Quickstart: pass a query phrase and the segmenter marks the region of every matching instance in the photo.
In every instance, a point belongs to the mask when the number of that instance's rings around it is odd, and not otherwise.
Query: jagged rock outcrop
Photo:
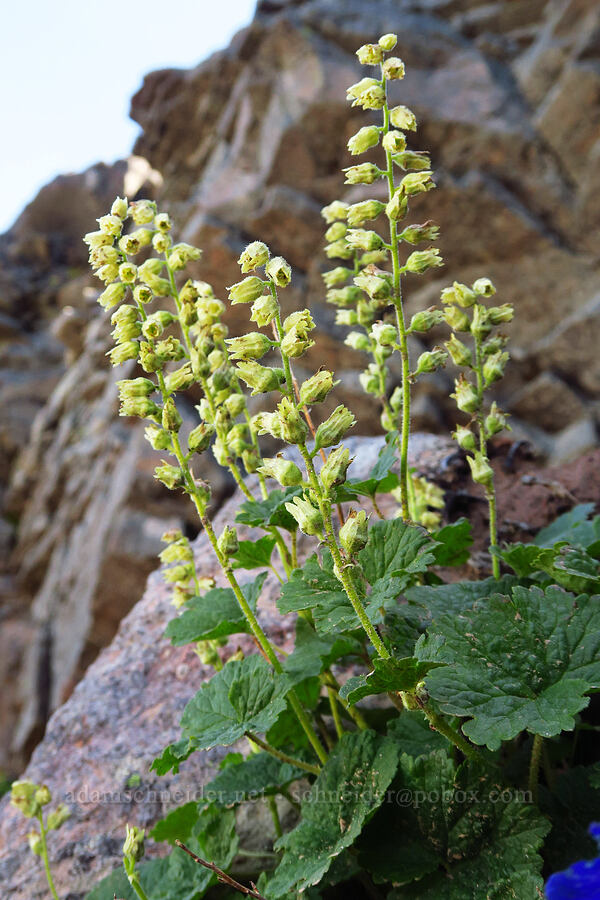
[[[344,189],[340,169],[349,163],[346,140],[368,117],[347,106],[344,89],[360,75],[354,48],[382,32],[396,30],[408,77],[393,89],[417,114],[420,124],[413,146],[431,149],[440,189],[420,199],[417,215],[440,222],[446,268],[407,285],[410,311],[437,301],[440,288],[456,278],[469,281],[485,272],[497,282],[500,300],[515,303],[517,320],[512,328],[513,363],[497,397],[515,416],[515,434],[535,440],[552,460],[570,458],[595,443],[600,404],[598,229],[600,214],[596,198],[600,173],[600,14],[596,0],[496,0],[369,0],[263,0],[251,25],[236,36],[229,47],[191,70],[166,70],[150,74],[132,101],[132,115],[143,128],[132,160],[58,178],[44,189],[0,242],[0,333],[4,352],[0,370],[0,499],[7,514],[0,520],[3,599],[0,666],[12,683],[0,702],[0,763],[16,771],[43,731],[48,713],[60,703],[139,597],[164,525],[188,514],[152,483],[152,458],[135,425],[114,422],[114,377],[106,366],[107,326],[100,324],[81,238],[118,193],[157,195],[176,217],[184,238],[205,248],[197,272],[220,292],[238,277],[238,252],[250,239],[263,238],[295,265],[294,283],[284,298],[290,309],[309,304],[322,335],[305,364],[334,366],[363,433],[378,429],[376,409],[359,389],[357,374],[363,359],[343,345],[344,330],[333,326],[334,311],[323,303],[320,206],[336,197],[359,198],[362,189]],[[450,400],[452,373],[448,370],[419,386],[414,406],[415,426],[441,432],[455,423]],[[246,309],[236,306],[228,321],[233,331],[246,325]],[[217,496],[230,489],[211,468]]]

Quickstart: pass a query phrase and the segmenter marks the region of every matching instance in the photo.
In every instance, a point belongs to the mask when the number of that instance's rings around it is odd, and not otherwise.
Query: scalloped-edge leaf
[[[404,710],[400,715],[391,719],[387,727],[387,734],[399,743],[402,752],[414,757],[426,755],[435,750],[441,750],[448,753],[451,747],[448,741],[438,732],[432,729],[423,712],[419,710]]]
[[[600,516],[596,516],[590,522],[590,517],[595,509],[595,503],[584,503],[576,506],[556,519],[537,533],[533,539],[533,543],[540,547],[553,547],[556,543],[565,541],[571,544],[577,544],[586,548],[600,538]]]
[[[373,671],[367,674],[350,677],[342,687],[340,691],[340,697],[354,704],[365,697],[383,693],[413,691],[424,678],[430,670],[444,664],[419,660],[413,657],[409,657],[400,659],[390,658],[385,659],[379,658],[372,659]]]
[[[319,883],[337,857],[356,840],[365,824],[382,802],[397,769],[399,749],[397,743],[372,731],[362,731],[343,736],[329,757],[311,790],[310,798],[302,804],[302,819],[295,829],[282,837],[276,844],[276,849],[284,851],[280,864],[268,884],[269,896],[273,900],[283,897],[293,888],[299,892]]]
[[[218,745],[228,746],[243,736],[247,731],[264,733],[273,725],[286,707],[286,696],[291,686],[287,677],[274,671],[261,656],[256,655],[229,662],[206,683],[186,705],[181,721],[182,733],[193,740],[197,749],[207,750]]]
[[[239,633],[246,633],[250,631],[247,621],[231,588],[213,588],[203,596],[191,598],[180,615],[169,622],[164,635],[169,638],[174,645],[178,646],[202,640],[209,640]],[[242,592],[254,612],[267,573],[262,573],[252,582],[242,585]]]
[[[296,625],[295,649],[284,661],[283,668],[293,682],[296,683],[310,677],[318,675],[339,659],[350,654],[361,654],[363,643],[352,635],[319,635],[306,619],[298,618]]]
[[[406,593],[406,597],[410,604],[421,608],[424,620],[435,620],[442,615],[458,614],[472,607],[478,600],[482,600],[496,594],[506,595],[519,583],[519,579],[512,575],[506,575],[498,579],[492,577],[479,581],[468,581],[430,586],[424,586],[418,585],[410,588]]]
[[[268,568],[271,564],[271,555],[276,543],[276,538],[266,535],[255,541],[239,541],[238,551],[231,559],[232,564],[234,569],[243,568],[241,569],[250,570],[258,568]]]
[[[427,635],[417,641],[415,655],[419,658],[449,663],[446,667],[433,670],[426,678],[426,688],[446,714],[470,717],[463,727],[463,732],[477,744],[485,744],[492,750],[498,749],[502,741],[511,739],[525,730],[548,738],[574,728],[574,716],[589,703],[586,693],[600,688],[600,596],[575,596],[553,585],[544,591],[536,587],[526,588],[516,586],[511,597],[492,596],[457,614],[438,617]]]
[[[281,788],[306,775],[303,770],[286,762],[282,762],[270,754],[261,752],[256,754],[251,754],[237,765],[229,765],[210,782],[202,788],[203,799],[220,807],[233,806],[245,801],[279,793]]]
[[[298,486],[270,491],[267,499],[259,501],[249,500],[242,503],[236,516],[236,522],[254,527],[263,527],[276,526],[292,531],[297,531],[297,522],[286,510],[285,503],[302,493],[302,487]]]
[[[431,536],[439,545],[433,550],[435,565],[446,567],[451,567],[463,565],[468,561],[473,540],[471,524],[466,518],[460,518],[456,522],[446,525],[432,533]]]

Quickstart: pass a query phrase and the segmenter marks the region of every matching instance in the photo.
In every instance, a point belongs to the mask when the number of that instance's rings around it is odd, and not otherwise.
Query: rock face
[[[97,285],[88,277],[82,236],[118,194],[159,196],[178,222],[182,238],[205,248],[197,275],[213,283],[218,294],[238,277],[237,256],[248,240],[262,238],[291,261],[296,273],[285,299],[290,309],[309,304],[322,336],[305,365],[335,367],[346,402],[357,412],[361,433],[379,431],[376,411],[356,381],[363,358],[343,346],[344,330],[333,325],[334,310],[324,304],[321,206],[335,198],[359,199],[360,188],[346,189],[339,169],[349,164],[346,139],[370,118],[345,104],[345,89],[361,72],[353,52],[358,45],[390,30],[400,34],[398,53],[407,63],[407,78],[394,86],[398,99],[415,109],[420,125],[413,146],[430,149],[440,189],[422,197],[414,214],[440,222],[446,269],[406,284],[410,311],[436,302],[441,286],[487,274],[498,284],[500,302],[514,302],[513,361],[496,399],[515,416],[515,433],[535,440],[555,463],[594,445],[600,409],[600,306],[597,235],[600,215],[596,199],[600,178],[600,12],[596,0],[496,0],[370,0],[263,0],[251,25],[236,36],[229,47],[190,71],[166,70],[149,74],[132,102],[132,116],[143,128],[131,160],[58,178],[44,189],[0,242],[0,331],[4,352],[0,370],[0,497],[6,514],[0,521],[3,595],[0,667],[12,684],[0,700],[0,765],[16,773],[43,732],[46,717],[65,697],[141,593],[164,527],[176,522],[195,528],[184,505],[168,500],[151,479],[152,458],[136,426],[114,422],[114,374],[106,368],[107,331],[93,302]],[[456,421],[450,400],[451,370],[419,386],[414,406],[414,426],[443,432]],[[246,325],[246,309],[236,306],[228,323],[233,331]],[[206,471],[220,497],[231,488],[212,468]]]
[[[42,743],[35,750],[24,777],[49,785],[55,801],[67,802],[73,815],[50,839],[50,858],[59,894],[72,900],[81,900],[96,880],[120,864],[125,822],[149,828],[172,807],[201,796],[202,787],[214,776],[223,749],[193,754],[177,776],[158,777],[148,771],[151,760],[180,735],[178,724],[185,705],[210,673],[190,647],[173,647],[163,636],[165,625],[175,614],[159,572],[151,574],[143,597],[122,622],[116,637],[91,666],[66,703],[51,717]],[[513,452],[508,459],[506,442],[495,459],[500,494],[499,516],[501,539],[523,539],[577,502],[600,501],[600,450],[589,454],[569,468],[539,470],[525,457]],[[460,459],[448,440],[429,435],[414,435],[410,463],[446,487],[455,512],[466,512],[474,521],[479,537],[472,556],[472,567],[462,574],[473,577],[485,539],[482,498],[475,495]],[[4,899],[31,900],[48,896],[41,862],[32,858],[25,838],[30,824],[4,798],[0,805],[0,876]],[[259,620],[276,644],[289,651],[292,647],[292,618],[277,614],[278,582],[269,574],[259,602]],[[352,439],[347,443],[355,459],[351,473],[354,477],[366,477],[383,442],[379,439]],[[194,545],[198,574],[215,576],[222,585],[207,539],[200,534]],[[240,499],[238,494],[226,503],[214,523],[217,531],[234,518]],[[254,646],[246,635],[238,635],[228,650],[254,651]],[[255,833],[261,804],[248,817]],[[134,790],[127,787],[132,774],[140,777]],[[307,540],[301,536],[300,555],[307,555]],[[247,540],[254,532],[239,528],[240,534]],[[393,504],[381,499],[386,512],[391,513]],[[150,841],[149,855],[158,852]]]

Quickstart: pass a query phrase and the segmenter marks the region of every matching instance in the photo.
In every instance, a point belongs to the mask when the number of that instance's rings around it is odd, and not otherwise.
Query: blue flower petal
[[[547,900],[600,900],[600,858],[589,861],[578,861],[565,871],[553,874],[546,883],[545,890]],[[600,849],[600,823],[592,823],[589,829],[589,833],[598,843]]]

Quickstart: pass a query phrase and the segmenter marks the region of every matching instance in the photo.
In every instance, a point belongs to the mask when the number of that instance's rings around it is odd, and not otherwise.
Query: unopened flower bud
[[[406,136],[400,131],[390,130],[383,136],[382,143],[383,149],[394,154],[405,152],[406,147]]]
[[[348,209],[348,204],[338,201],[333,201],[332,203],[322,208],[321,213],[322,216],[328,224],[338,220],[345,220]]]
[[[326,298],[327,302],[335,306],[342,308],[352,306],[356,304],[362,295],[361,291],[357,286],[349,285],[343,288],[331,289],[327,291]]]
[[[488,356],[485,360],[483,366],[483,375],[486,386],[502,378],[506,364],[509,358],[508,352],[499,352]]]
[[[390,220],[395,221],[405,218],[408,210],[408,200],[406,194],[400,189],[398,189],[386,205],[386,214]]]
[[[137,827],[126,824],[126,839],[123,845],[123,856],[132,863],[138,862],[144,856],[144,830]]]
[[[387,52],[393,50],[397,43],[397,35],[393,33],[387,33],[381,36],[378,41],[379,44],[382,49]]]
[[[363,352],[368,352],[371,347],[370,341],[367,335],[363,333],[355,331],[351,331],[345,338],[344,343],[352,349]]]
[[[248,276],[240,282],[228,287],[230,302],[234,305],[240,303],[250,303],[254,301],[264,293],[265,282],[256,276]]]
[[[346,235],[346,239],[348,243],[354,250],[358,249],[367,251],[380,249],[384,243],[383,239],[374,231],[361,229],[350,229]]]
[[[119,277],[119,266],[115,263],[106,263],[99,268],[95,273],[98,278],[105,283],[108,283],[114,281]]]
[[[475,451],[473,457],[467,456],[467,461],[470,467],[473,480],[477,483],[484,484],[487,488],[492,486],[494,474],[487,458],[479,451]]]
[[[245,274],[258,268],[265,265],[268,262],[270,254],[269,249],[266,244],[260,241],[254,241],[247,246],[238,260],[242,273]]]
[[[31,818],[38,815],[40,811],[40,806],[35,797],[38,786],[34,783],[28,780],[23,780],[19,781],[14,781],[11,786],[11,804],[17,808],[27,818]]]
[[[226,354],[222,351],[216,348],[208,354],[207,358],[210,368],[211,373],[215,373],[218,369],[224,365],[227,359]]]
[[[386,97],[384,88],[379,81],[373,78],[366,77],[349,87],[346,92],[347,99],[352,101],[353,107],[359,106],[366,110],[371,109],[381,109],[385,104]]]
[[[291,280],[291,266],[282,256],[274,257],[266,264],[265,269],[266,274],[277,286],[282,288],[287,286]]]
[[[329,226],[324,236],[326,241],[330,243],[341,239],[346,235],[347,229],[346,222],[336,221]]]
[[[307,329],[301,322],[292,328],[286,333],[281,342],[281,352],[285,355],[291,358],[298,358],[304,354],[306,350],[314,345],[314,341],[309,338]]]
[[[239,548],[237,533],[234,527],[226,526],[225,527],[218,539],[217,543],[219,551],[226,559],[236,554]]]
[[[390,397],[390,406],[393,412],[397,413],[402,409],[403,403],[402,389],[398,385],[393,391]]]
[[[157,355],[165,360],[177,361],[185,356],[184,348],[179,340],[173,336],[170,336],[156,343],[156,351]]]
[[[430,170],[431,165],[431,161],[429,153],[422,151],[404,151],[393,155],[393,159],[395,164],[404,170],[413,172]],[[436,186],[433,182],[427,186],[426,190],[430,190]],[[414,191],[411,193],[418,193],[418,191]]]
[[[366,200],[354,204],[349,207],[347,220],[349,226],[354,228],[361,225],[366,221],[375,219],[385,208],[385,204],[377,200]]]
[[[35,799],[37,803],[41,806],[47,805],[52,800],[52,796],[50,790],[46,785],[42,785],[36,790],[35,795]]]
[[[400,105],[390,109],[390,120],[393,126],[404,131],[416,131],[417,125],[416,118],[413,112],[405,106]]]
[[[193,375],[199,379],[207,378],[210,374],[211,371],[210,364],[205,354],[196,348],[192,348],[190,355],[190,359]]]
[[[302,444],[306,439],[308,429],[300,412],[292,402],[285,396],[278,405],[277,410],[281,425],[281,434],[285,442],[296,444]]]
[[[352,461],[348,448],[339,447],[331,451],[321,469],[320,474],[321,481],[328,492],[335,486],[342,484],[346,481],[347,471]]]
[[[268,458],[264,459],[258,471],[266,477],[276,479],[282,487],[296,486],[302,483],[302,474],[298,466],[292,461],[284,458],[282,454],[278,454],[276,458]]]
[[[339,405],[329,417],[322,423],[318,426],[315,437],[315,450],[337,445],[349,429],[355,425],[356,420],[352,412],[343,405]]]
[[[387,80],[399,80],[404,78],[405,74],[405,67],[403,61],[397,57],[389,57],[383,64],[383,73]]]
[[[340,266],[321,274],[327,288],[333,288],[347,281],[348,278],[353,274],[351,270],[345,267]]]
[[[83,242],[87,244],[91,251],[104,246],[112,246],[114,240],[113,236],[103,231],[99,230],[92,232],[86,233],[83,238]]]
[[[480,404],[480,399],[477,391],[470,381],[466,380],[461,372],[459,379],[455,381],[455,393],[449,395],[455,400],[458,407],[461,411],[471,414],[476,412]]]
[[[375,300],[369,301],[365,300],[361,300],[357,305],[356,311],[358,324],[367,329],[369,329],[375,320],[377,311],[382,302]]]
[[[320,535],[324,527],[323,519],[321,513],[309,500],[299,497],[294,497],[292,502],[286,502],[285,506],[288,511],[296,521],[301,531],[308,535]]]
[[[473,363],[472,351],[463,343],[453,335],[452,335],[449,341],[445,342],[445,345],[455,365],[462,367],[472,367]]]
[[[399,235],[400,239],[410,244],[415,245],[424,241],[437,241],[439,237],[439,226],[431,222],[427,222],[421,225],[414,225],[406,227]]]
[[[227,435],[227,444],[232,454],[236,457],[241,457],[243,452],[251,448],[249,441],[248,427],[246,423],[239,423],[231,427]]]
[[[353,309],[339,309],[336,310],[335,321],[335,325],[352,327],[358,323],[358,319],[356,311]]]
[[[368,538],[368,518],[364,510],[357,511],[351,510],[344,524],[339,531],[339,538],[342,546],[349,556],[353,556],[366,546]]]
[[[70,818],[71,814],[70,810],[64,803],[60,803],[55,809],[48,814],[47,821],[47,829],[52,830],[57,830]]]
[[[364,163],[348,167],[342,170],[345,174],[345,184],[372,184],[378,178],[384,174],[377,166],[372,163]]]
[[[461,448],[461,449],[472,452],[476,450],[477,445],[475,436],[469,427],[458,425],[452,435],[453,439],[455,439]]]
[[[426,271],[430,268],[443,266],[444,263],[437,248],[431,248],[424,251],[414,251],[407,259],[405,265],[406,270],[413,273],[420,274]]]
[[[230,357],[234,359],[246,360],[262,358],[271,348],[273,343],[267,336],[260,332],[251,332],[247,334],[236,338],[227,339]]]
[[[136,225],[145,225],[153,222],[156,214],[156,204],[155,202],[143,199],[142,200],[136,201],[130,204],[128,212]]]
[[[152,240],[152,231],[144,228],[139,228],[129,234],[122,237],[118,243],[120,249],[127,255],[135,255],[142,249],[150,244]]]
[[[403,177],[400,188],[406,196],[411,196],[422,192],[426,192],[436,187],[431,177],[432,171],[423,171],[421,172],[411,172]]]
[[[446,306],[443,311],[443,315],[444,319],[451,329],[456,332],[469,332],[471,325],[468,315],[456,306]]]
[[[281,420],[278,413],[272,413],[262,412],[257,414],[253,418],[253,424],[259,434],[268,434],[277,439],[282,439],[282,429]]]
[[[242,461],[245,469],[248,474],[253,474],[257,471],[262,461],[261,456],[254,447],[250,447],[242,452]]]
[[[359,374],[359,381],[362,387],[365,392],[374,396],[380,396],[382,392],[381,376],[378,367],[375,363],[371,363],[364,371]]]
[[[471,326],[471,333],[480,340],[485,338],[490,333],[492,326],[486,307],[478,303],[474,305]]]
[[[511,429],[507,422],[508,416],[497,405],[495,401],[491,405],[490,411],[485,420],[485,431],[487,437],[491,437],[505,429],[510,430]]]
[[[496,293],[496,289],[495,287],[489,278],[484,277],[476,280],[472,286],[472,291],[479,296],[490,297]]]
[[[155,425],[150,425],[145,428],[145,438],[155,450],[166,450],[171,448],[171,440],[170,435],[161,428]]]
[[[162,412],[162,425],[165,430],[174,433],[178,432],[182,424],[182,418],[177,409],[174,401],[172,397],[168,397],[164,404]]]
[[[494,326],[512,321],[514,313],[514,309],[511,304],[505,303],[498,307],[490,307],[487,309],[489,320]]]
[[[503,350],[508,341],[507,335],[497,335],[490,338],[482,345],[481,350],[483,356],[486,357]]]
[[[131,359],[137,359],[140,348],[140,344],[136,341],[127,341],[129,342],[122,343],[113,348],[108,354],[112,366],[117,366]]]
[[[127,216],[128,210],[128,203],[127,198],[123,198],[117,197],[113,203],[111,207],[111,215],[123,219]]]
[[[380,44],[365,44],[356,51],[356,55],[360,63],[364,65],[377,65],[383,61],[383,49]]]
[[[244,411],[246,405],[244,395],[241,393],[233,393],[229,395],[224,404],[232,419],[234,419]]]
[[[390,297],[391,293],[391,285],[389,277],[382,275],[376,275],[363,272],[357,275],[354,279],[354,284],[363,290],[374,300],[384,300]]]
[[[170,235],[162,232],[158,232],[153,235],[152,241],[152,245],[156,252],[161,253],[168,253],[172,245],[172,240]]]
[[[98,298],[98,303],[105,309],[109,309],[119,304],[124,298],[127,291],[127,286],[119,282],[116,282],[108,285]]]
[[[137,322],[119,322],[111,334],[117,344],[125,343],[129,341],[133,340],[141,335],[142,331],[141,323],[136,321]]]
[[[308,309],[303,309],[301,310],[297,310],[286,317],[283,322],[283,329],[284,333],[288,333],[293,327],[300,326],[307,331],[311,331],[315,328],[315,324]]]
[[[314,375],[308,379],[301,385],[299,393],[300,402],[306,404],[319,403],[324,401],[334,386],[333,373],[325,369],[321,369]]]
[[[198,248],[184,242],[180,242],[172,247],[168,255],[169,266],[174,271],[182,270],[191,261],[199,259],[203,252]]]
[[[344,238],[342,238],[325,246],[325,253],[328,258],[332,259],[336,258],[349,259],[353,256],[353,249]]]
[[[34,855],[41,856],[43,852],[43,844],[39,832],[33,830],[28,833],[27,838],[29,847],[31,851]]]
[[[411,319],[408,331],[418,333],[427,333],[431,328],[440,324],[444,321],[444,315],[443,311],[438,309],[433,305],[427,309],[414,314]]]
[[[425,373],[430,373],[445,365],[447,358],[447,352],[443,347],[437,346],[430,351],[426,351],[420,355],[417,361],[417,365],[414,376]]]
[[[239,377],[248,387],[252,388],[252,396],[262,393],[278,390],[285,379],[285,375],[282,368],[265,367],[254,361],[242,361],[237,364],[236,372]]]
[[[192,371],[191,364],[187,361],[183,366],[166,375],[165,380],[166,389],[170,393],[178,391],[184,391],[190,388],[195,383],[196,378]]]
[[[396,343],[398,336],[397,328],[392,324],[381,321],[373,324],[371,331],[371,337],[381,346],[392,346]]]
[[[215,432],[215,426],[206,422],[202,422],[190,432],[188,439],[188,448],[190,452],[201,453],[207,449]]]
[[[162,483],[169,489],[175,489],[184,485],[184,479],[183,474],[179,468],[163,462],[163,465],[156,467],[154,471],[154,477]]]
[[[100,231],[112,237],[118,237],[121,233],[122,226],[123,224],[121,218],[115,215],[105,215],[96,220],[99,225]]]
[[[348,149],[352,155],[359,155],[371,148],[379,143],[380,129],[375,126],[364,126],[355,134],[349,139],[347,145]]]
[[[472,307],[478,297],[468,286],[455,281],[452,286],[444,289],[441,293],[442,302],[447,303],[454,303],[463,308],[468,308]]]
[[[118,380],[116,384],[119,392],[119,396],[121,400],[129,398],[147,398],[151,394],[157,390],[156,385],[149,379],[142,377],[132,379]]]

